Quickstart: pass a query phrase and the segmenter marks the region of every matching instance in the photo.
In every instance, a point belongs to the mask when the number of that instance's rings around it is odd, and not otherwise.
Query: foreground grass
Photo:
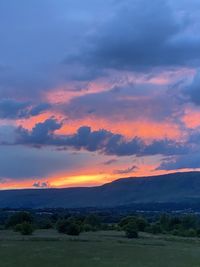
[[[73,238],[58,234],[54,230],[38,231],[31,237],[23,237],[15,233],[8,231],[0,231],[0,267],[13,267],[17,266],[22,267],[106,267],[200,267],[200,241],[197,239],[185,239],[163,236],[156,237],[148,235],[143,236],[137,240],[129,240],[123,237],[123,233],[115,232],[108,232],[86,233],[77,238]]]

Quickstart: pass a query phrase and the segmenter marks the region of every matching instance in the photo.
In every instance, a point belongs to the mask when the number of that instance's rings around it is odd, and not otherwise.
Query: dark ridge
[[[144,177],[134,177],[120,179],[113,181],[113,182],[96,187],[82,187],[58,189],[34,189],[12,190],[4,190],[0,191],[0,208],[72,208],[95,207],[110,207],[125,206],[135,204],[140,204],[144,205],[150,203],[161,203],[159,204],[168,203],[200,203],[200,172],[185,172],[183,173],[176,173],[156,176]]]

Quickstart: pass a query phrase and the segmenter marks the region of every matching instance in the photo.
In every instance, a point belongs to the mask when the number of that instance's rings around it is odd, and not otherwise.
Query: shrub
[[[19,232],[23,235],[30,235],[34,232],[34,228],[33,228],[32,224],[31,224],[27,222],[23,222],[22,224],[17,224],[14,228],[15,231],[18,232]]]
[[[49,229],[53,228],[53,224],[52,223],[50,220],[51,219],[46,218],[39,220],[37,223],[37,227],[40,229]]]
[[[187,237],[196,237],[197,235],[197,234],[196,230],[191,228],[191,229],[185,231],[184,236]]]
[[[93,227],[89,224],[83,224],[82,229],[83,231],[88,232],[89,232],[93,231]]]
[[[125,226],[131,222],[135,222],[134,223],[136,222],[136,217],[134,216],[128,216],[126,217],[121,219],[120,223],[119,221],[119,227],[120,225],[121,229],[124,229],[124,227],[127,227]]]
[[[138,232],[136,223],[132,221],[129,222],[129,223],[125,225],[124,229],[125,231],[126,237],[131,238],[138,238]]]
[[[138,218],[137,218],[136,222],[138,230],[139,231],[144,232],[145,228],[147,227],[148,223],[144,218],[140,217]]]
[[[76,222],[69,218],[70,219],[64,219],[60,220],[57,222],[57,226],[56,226],[59,233],[63,233],[64,234],[76,236],[80,234],[81,230],[80,224],[79,226]]]
[[[98,216],[95,214],[91,214],[87,216],[86,217],[84,221],[84,224],[89,225],[93,228],[93,231],[98,230],[101,228],[101,221],[99,217],[100,216]]]
[[[17,224],[21,224],[25,222],[30,223],[30,225],[33,221],[33,218],[31,214],[27,212],[17,212],[15,213],[11,216],[10,217],[7,222],[6,225],[7,228],[14,228]]]
[[[119,228],[120,226],[123,231],[127,224],[129,224],[131,222],[135,223],[137,230],[143,232],[148,225],[147,221],[144,218],[140,217],[130,216],[128,216],[124,218],[120,221],[119,226]]]
[[[176,236],[180,236],[180,231],[178,229],[174,229],[172,232],[172,235]]]
[[[200,228],[198,228],[196,232],[197,236],[200,237]]]
[[[16,232],[21,232],[22,224],[19,224],[15,225],[13,230]]]
[[[149,233],[155,234],[159,234],[162,233],[162,229],[160,225],[158,223],[154,223],[149,226],[145,228],[145,231]]]

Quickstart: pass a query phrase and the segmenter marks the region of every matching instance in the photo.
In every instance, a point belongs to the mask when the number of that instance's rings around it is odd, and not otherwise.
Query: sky
[[[122,177],[148,176],[174,172],[200,170],[200,2],[196,0],[83,0],[0,0],[0,179],[0,189],[88,186],[100,185]]]

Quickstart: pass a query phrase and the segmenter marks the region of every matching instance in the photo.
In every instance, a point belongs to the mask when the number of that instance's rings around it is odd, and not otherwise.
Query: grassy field
[[[134,240],[129,240],[124,237],[122,232],[107,232],[85,233],[76,238],[60,235],[52,230],[45,231],[36,231],[32,237],[23,237],[10,231],[0,231],[0,267],[88,267],[200,267],[200,240],[196,239],[190,239],[178,238],[167,236],[159,236],[143,235],[140,239]]]

